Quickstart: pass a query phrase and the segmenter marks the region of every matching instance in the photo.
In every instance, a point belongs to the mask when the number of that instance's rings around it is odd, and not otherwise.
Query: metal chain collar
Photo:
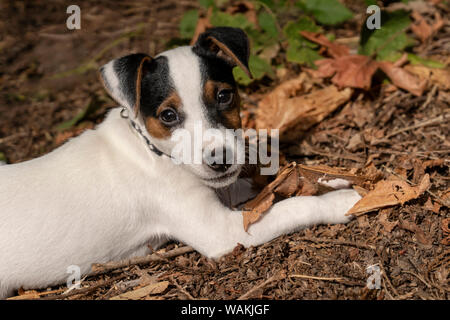
[[[142,130],[137,123],[130,118],[126,112],[129,111],[125,108],[123,108],[120,113],[120,116],[125,119],[128,119],[132,128],[142,137],[147,145],[151,151],[160,156],[164,155],[170,158],[172,158],[172,156],[165,153],[158,149],[155,145],[151,143],[147,136],[142,132]]]

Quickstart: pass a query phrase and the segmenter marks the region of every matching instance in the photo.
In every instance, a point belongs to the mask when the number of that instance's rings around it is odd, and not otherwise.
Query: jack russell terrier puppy
[[[235,129],[241,127],[239,95],[232,73],[233,67],[239,66],[248,74],[249,43],[244,31],[235,28],[219,27],[203,32],[194,46],[181,47],[164,52],[154,58],[144,54],[132,54],[107,63],[100,70],[102,80],[109,94],[120,104],[120,108],[113,109],[96,129],[87,131],[45,156],[18,164],[0,166],[0,298],[9,297],[18,288],[43,288],[65,282],[68,276],[67,267],[73,265],[79,266],[82,274],[89,274],[92,263],[99,263],[145,255],[149,252],[148,245],[155,248],[172,238],[188,244],[207,257],[218,258],[231,251],[239,242],[247,247],[260,245],[277,237],[319,223],[331,224],[348,222],[351,217],[344,215],[361,198],[354,190],[338,190],[319,196],[295,197],[276,203],[260,221],[250,226],[248,232],[244,231],[241,212],[228,209],[218,198],[215,189],[235,183],[241,170],[241,164],[222,164],[218,161],[198,164],[176,164],[170,159],[175,143],[171,137],[179,128],[192,132],[200,120],[204,129]],[[234,147],[223,144],[220,148],[229,149]]]

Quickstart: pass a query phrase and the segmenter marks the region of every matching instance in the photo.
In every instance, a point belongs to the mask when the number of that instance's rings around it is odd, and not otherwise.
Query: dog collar
[[[163,152],[155,146],[143,132],[139,125],[129,117],[126,113],[127,109],[123,108],[120,113],[120,116],[125,119],[128,119],[132,128],[144,139],[144,141],[152,152],[154,152],[156,155],[161,156],[163,155],[170,158],[174,158],[172,156],[167,154]]]

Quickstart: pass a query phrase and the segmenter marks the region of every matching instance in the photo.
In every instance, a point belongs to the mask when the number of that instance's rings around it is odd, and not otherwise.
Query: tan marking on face
[[[233,100],[229,108],[225,110],[220,111],[221,119],[222,124],[227,128],[232,129],[236,129],[241,128],[242,125],[240,115],[240,97],[237,90],[227,83],[207,80],[204,86],[204,94],[205,102],[212,105],[216,103],[216,95],[218,91],[225,89],[229,89],[233,91],[234,95]]]
[[[167,108],[171,108],[177,111],[180,116],[182,107],[180,98],[176,92],[172,92],[167,99],[163,101],[156,111],[156,116],[146,117],[145,121],[145,125],[148,132],[151,136],[160,139],[169,139],[172,133],[172,128],[168,127],[162,123],[158,116]]]

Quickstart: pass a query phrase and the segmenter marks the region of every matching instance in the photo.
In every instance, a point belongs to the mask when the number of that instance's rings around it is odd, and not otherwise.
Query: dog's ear
[[[152,58],[145,54],[138,53],[125,56],[111,61],[100,68],[101,79],[104,86],[113,99],[117,101],[120,105],[128,108],[137,115],[139,111],[140,98],[141,92],[141,84],[143,76],[148,72]]]
[[[248,37],[242,29],[229,27],[216,27],[210,29],[199,35],[199,37],[193,48],[194,52],[201,56],[212,57],[216,57],[223,60],[232,67],[237,66],[241,67],[246,74],[252,79],[252,76],[248,65],[250,50]]]

